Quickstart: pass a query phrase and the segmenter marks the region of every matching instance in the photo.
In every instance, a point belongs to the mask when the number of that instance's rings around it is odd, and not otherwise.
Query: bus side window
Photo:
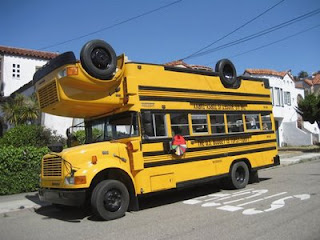
[[[143,114],[142,112],[142,120],[144,128],[144,137],[149,138],[162,137],[166,137],[167,135],[167,126],[165,118],[165,114],[157,113],[144,112]]]
[[[228,129],[228,133],[240,132],[244,132],[243,120],[242,119],[242,114],[227,114]]]
[[[225,128],[224,115],[222,114],[216,114],[214,115],[210,115],[211,128],[212,134],[221,134],[225,133]]]
[[[247,114],[245,115],[246,127],[247,131],[249,131],[260,130],[260,126],[259,115],[257,114]]]
[[[269,114],[261,114],[262,119],[262,123],[263,129],[264,131],[268,130],[272,130],[272,125],[271,118]]]
[[[192,130],[193,134],[208,134],[208,130],[207,115],[205,114],[191,114],[192,126]]]
[[[189,130],[188,118],[188,114],[186,113],[173,113],[175,114],[170,114],[171,123],[172,133],[173,136],[178,134],[183,136],[190,135]]]

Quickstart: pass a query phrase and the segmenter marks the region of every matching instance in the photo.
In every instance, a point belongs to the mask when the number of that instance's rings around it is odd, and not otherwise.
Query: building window
[[[272,87],[271,89],[271,93],[272,105],[274,106],[275,105],[274,102],[274,92]]]
[[[18,79],[20,78],[20,64],[13,64],[12,67],[12,77]]]
[[[191,115],[192,125],[192,132],[195,134],[208,133],[208,126],[207,119],[207,115],[203,114],[199,115],[197,114],[193,114]]]
[[[260,128],[260,124],[259,115],[257,114],[246,114],[245,117],[246,123],[246,127],[247,131],[252,131],[261,129]]]
[[[210,115],[211,128],[212,134],[221,134],[225,133],[225,126],[224,115],[222,114],[218,114],[216,115]]]
[[[283,108],[284,105],[283,94],[283,89],[280,89],[280,104]]]
[[[240,132],[244,132],[244,129],[242,115],[240,114],[227,114],[228,129],[228,133]]]
[[[279,88],[275,88],[274,91],[274,105],[276,106],[280,106],[280,89]]]
[[[291,106],[291,93],[289,92],[284,92],[284,103],[287,105]]]
[[[178,134],[183,136],[190,135],[189,130],[188,118],[188,114],[184,113],[178,113],[176,114],[171,114],[170,116],[171,122],[172,134],[173,136]]]

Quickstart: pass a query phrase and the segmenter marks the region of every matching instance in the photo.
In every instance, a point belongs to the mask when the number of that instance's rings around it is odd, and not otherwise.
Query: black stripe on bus
[[[237,114],[265,114],[267,115],[272,113],[272,111],[268,110],[256,111],[258,110],[236,110],[232,109],[228,110],[216,110],[210,109],[206,110],[202,109],[183,110],[175,109],[141,109],[141,113],[147,112],[156,113],[161,113],[165,114],[166,113],[183,113],[187,114],[191,113],[202,114],[224,114],[224,113],[228,114],[232,113]]]
[[[187,140],[209,140],[213,139],[215,140],[219,139],[232,138],[245,138],[257,135],[272,134],[275,132],[271,130],[269,131],[265,131],[249,132],[243,133],[245,132],[237,133],[220,134],[214,135],[194,136],[185,136],[183,137]],[[172,140],[172,138],[168,137],[164,137],[166,138],[153,138],[145,139],[147,138],[142,139],[142,143],[150,143],[167,142]]]
[[[140,101],[157,101],[176,102],[180,102],[199,103],[210,103],[229,104],[245,104],[243,105],[252,104],[258,104],[271,105],[273,104],[269,101],[263,101],[243,100],[223,100],[213,99],[193,98],[171,97],[153,96],[139,96]]]
[[[217,154],[205,156],[188,158],[176,160],[170,160],[154,162],[146,163],[144,164],[144,168],[148,168],[155,167],[170,165],[180,164],[193,162],[209,160],[226,157],[232,156],[236,156],[246,154],[255,153],[264,152],[278,149],[275,147],[267,147],[269,148],[264,148],[256,149],[241,151],[227,153]]]
[[[188,147],[187,152],[194,152],[210,150],[218,149],[222,149],[227,148],[244,146],[253,145],[257,145],[269,143],[277,143],[275,138],[270,140],[267,140],[251,142],[247,142],[232,144],[224,144],[212,146],[197,147],[193,148],[189,148]],[[154,156],[166,155],[170,153],[165,153],[163,150],[161,151],[143,152],[143,157]]]
[[[174,92],[193,93],[199,93],[217,95],[223,95],[242,96],[261,97],[270,97],[270,95],[268,94],[261,94],[243,93],[218,91],[199,90],[193,89],[174,88],[161,87],[145,86],[139,86],[139,90],[148,90],[157,91]]]

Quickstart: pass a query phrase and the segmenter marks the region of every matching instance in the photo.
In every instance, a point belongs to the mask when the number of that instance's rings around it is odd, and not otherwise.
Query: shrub
[[[43,147],[49,144],[60,142],[59,143],[65,144],[65,139],[61,136],[56,135],[52,130],[36,125],[19,125],[15,127],[8,130],[0,140],[0,146],[12,146],[19,147],[26,146]]]
[[[42,156],[49,152],[48,148],[44,147],[38,148],[30,146],[24,147],[4,146],[0,146],[0,195],[19,193],[24,192],[35,191],[39,186],[40,163],[41,163]]]

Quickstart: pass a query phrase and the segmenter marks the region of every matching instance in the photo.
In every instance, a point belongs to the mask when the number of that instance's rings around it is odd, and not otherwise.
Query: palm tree
[[[11,125],[17,126],[18,125],[32,123],[39,117],[39,113],[40,113],[38,104],[37,103],[33,97],[27,97],[21,94],[16,94],[14,98],[9,98],[6,102],[2,104],[1,108],[4,115],[4,119]]]

